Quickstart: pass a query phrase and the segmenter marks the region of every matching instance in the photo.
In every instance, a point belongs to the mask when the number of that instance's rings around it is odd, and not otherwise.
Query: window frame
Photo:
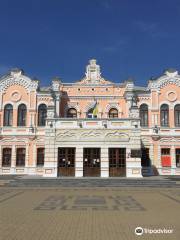
[[[3,122],[3,126],[7,127],[11,127],[13,124],[13,105],[9,103],[4,106],[3,119],[4,117]],[[10,107],[9,109],[7,108]]]
[[[114,108],[114,107],[110,109],[108,113],[108,117],[111,119],[118,118],[118,112],[117,108]],[[115,111],[117,112],[112,113],[110,112]]]
[[[77,118],[77,110],[74,108],[69,108],[67,111],[67,118]],[[70,111],[74,111],[74,113],[70,113]]]
[[[169,105],[167,104],[162,104],[160,108],[160,123],[161,127],[169,127]]]
[[[174,108],[174,123],[175,127],[180,127],[180,108],[180,104],[176,104]],[[179,109],[177,109],[178,107]]]
[[[43,147],[39,147],[37,148],[36,157],[37,157],[36,162],[37,167],[39,167],[44,166],[45,152],[45,148]]]
[[[37,125],[40,127],[42,127],[46,126],[47,111],[47,105],[43,103],[39,105],[38,108],[38,121]]]
[[[20,147],[16,149],[16,166],[19,167],[25,167],[26,155],[26,148],[22,147]],[[20,152],[21,151],[23,152]]]
[[[17,121],[17,126],[24,127],[26,126],[27,118],[27,106],[23,103],[22,103],[18,106]],[[24,108],[24,109],[22,108],[23,106]]]
[[[4,147],[2,150],[2,167],[11,167],[12,153],[12,148],[8,147]],[[4,163],[6,162],[5,157],[9,157],[8,162],[8,164]],[[5,154],[7,155],[4,154],[5,150],[9,150],[11,152],[7,153]]]
[[[140,109],[140,114],[139,112],[140,116],[140,126],[143,127],[148,127],[149,125],[149,118],[148,114],[149,116],[149,112],[148,105],[146,104],[141,104]]]

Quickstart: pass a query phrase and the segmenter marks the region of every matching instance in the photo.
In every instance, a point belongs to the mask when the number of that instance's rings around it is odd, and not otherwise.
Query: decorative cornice
[[[0,84],[0,92],[6,92],[7,88],[13,85],[17,85],[22,86],[29,91],[36,91],[38,87],[38,81],[36,80],[32,80],[28,77],[24,75],[23,76],[21,72],[19,73],[10,72],[12,73],[6,77],[1,79]]]
[[[180,75],[172,76],[167,75],[163,75],[163,76],[157,79],[158,80],[150,81],[148,85],[148,89],[151,90],[160,91],[160,89],[170,84],[173,84],[178,86],[179,88],[180,86]]]

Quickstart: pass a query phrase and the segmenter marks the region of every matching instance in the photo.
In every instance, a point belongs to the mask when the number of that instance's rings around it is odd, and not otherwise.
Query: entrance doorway
[[[110,177],[114,177],[125,176],[126,174],[126,148],[109,148],[109,175]]]
[[[75,176],[75,148],[58,148],[58,176]]]
[[[83,153],[83,176],[87,176],[96,177],[100,176],[100,161],[101,163],[100,154],[100,148],[84,148]]]

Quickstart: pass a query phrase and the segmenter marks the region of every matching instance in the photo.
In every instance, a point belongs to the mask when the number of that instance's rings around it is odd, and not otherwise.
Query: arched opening
[[[12,126],[13,122],[13,106],[11,104],[7,104],[6,106],[5,104],[4,113],[4,124],[2,125],[7,126]]]
[[[40,104],[38,108],[38,126],[45,126],[46,125],[47,111],[47,106],[44,104]]]
[[[174,112],[175,126],[178,127],[180,127],[180,104],[179,104],[175,106],[174,111]]]
[[[143,127],[147,127],[148,125],[148,105],[146,104],[142,104],[140,107],[140,125]]]
[[[109,118],[118,118],[118,110],[115,108],[111,108],[109,111]]]
[[[169,126],[169,106],[167,104],[163,104],[160,109],[160,118],[161,126],[165,127]]]
[[[27,109],[25,104],[20,104],[18,108],[18,114],[17,125],[20,126],[26,126],[26,121]]]
[[[67,112],[67,118],[77,118],[77,110],[74,108],[69,108]]]

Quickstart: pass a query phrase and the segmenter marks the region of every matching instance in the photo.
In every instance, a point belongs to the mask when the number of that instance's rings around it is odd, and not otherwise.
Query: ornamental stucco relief
[[[25,76],[21,76],[15,77],[9,76],[11,77],[7,77],[1,80],[0,85],[0,91],[2,92],[6,92],[7,88],[13,85],[18,85],[22,86],[29,91],[33,91],[37,89],[38,85],[38,81],[34,81]]]
[[[171,102],[175,101],[177,98],[177,93],[174,91],[168,91],[166,95],[167,100]]]
[[[14,91],[13,93],[12,91],[11,97],[11,101],[16,102],[20,101],[22,96],[20,92],[16,91]]]
[[[107,141],[122,141],[120,142],[126,141],[126,142],[130,140],[129,134],[127,133],[122,132],[122,130],[102,130],[98,129],[96,130],[59,130],[57,133],[56,137],[56,141],[75,141],[73,140],[80,141],[102,141],[106,140]]]
[[[148,86],[148,89],[154,89],[159,90],[164,87],[170,84],[173,84],[178,86],[179,88],[180,86],[180,77],[179,75],[173,78],[171,77],[172,78],[165,76],[161,77],[158,79],[154,81],[151,81]]]
[[[172,138],[162,138],[161,137],[160,142],[180,142],[180,138],[170,137]]]

